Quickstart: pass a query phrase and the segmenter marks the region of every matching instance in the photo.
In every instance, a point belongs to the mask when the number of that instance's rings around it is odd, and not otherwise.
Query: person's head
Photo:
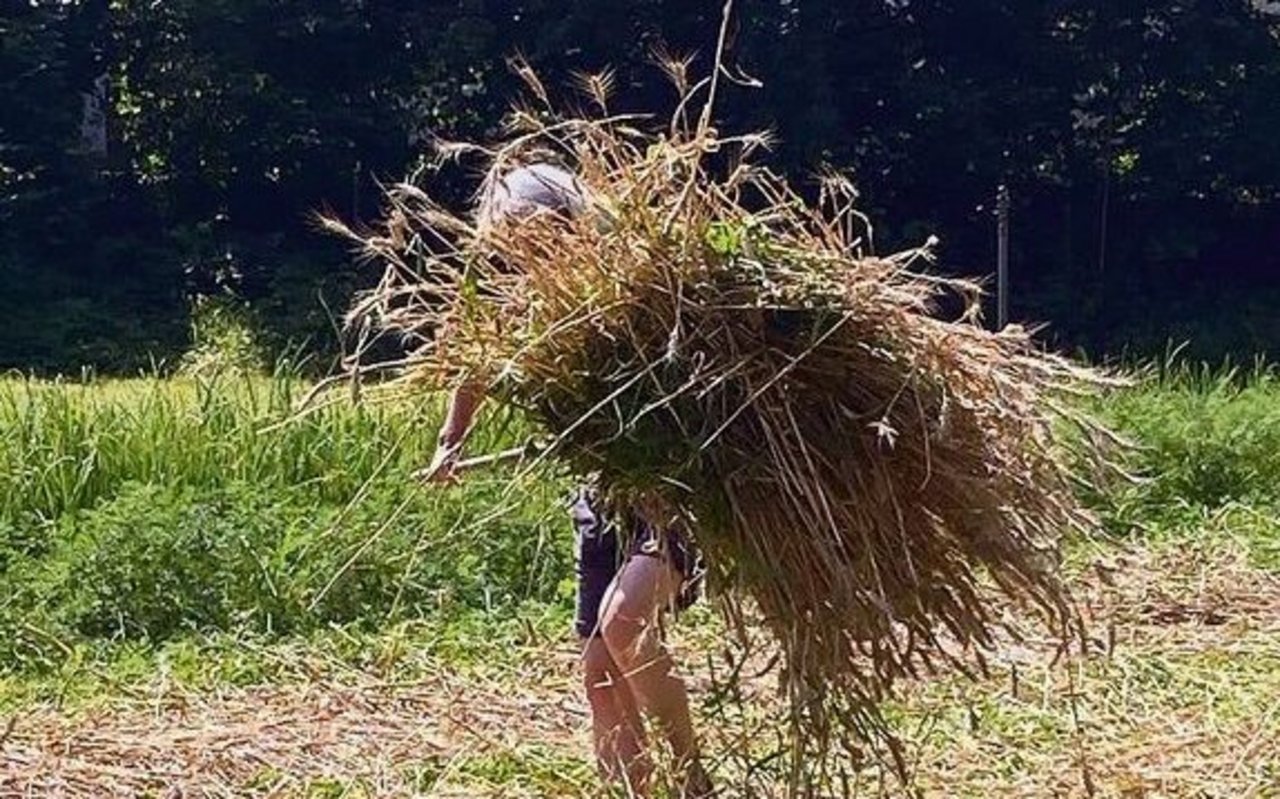
[[[482,187],[476,209],[477,223],[484,228],[503,220],[526,217],[541,211],[560,212],[573,216],[581,212],[586,204],[584,189],[575,176],[563,168],[547,163],[533,163],[491,175]]]

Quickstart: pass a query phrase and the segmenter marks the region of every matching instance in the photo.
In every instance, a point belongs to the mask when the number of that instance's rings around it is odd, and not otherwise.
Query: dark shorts
[[[696,551],[677,530],[668,530],[664,535],[640,520],[628,520],[628,536],[619,535],[618,520],[606,518],[593,502],[589,490],[579,492],[571,508],[575,532],[578,580],[575,628],[581,638],[590,638],[599,634],[599,615],[604,596],[621,566],[628,558],[638,556],[664,558],[679,572],[683,579],[676,609],[683,609],[696,600],[700,588],[702,571]]]

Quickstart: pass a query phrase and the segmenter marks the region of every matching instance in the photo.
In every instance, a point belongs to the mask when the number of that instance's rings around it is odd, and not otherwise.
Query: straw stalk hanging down
[[[582,474],[595,473],[608,499],[639,510],[653,524],[686,528],[706,557],[712,589],[735,619],[745,597],[784,654],[785,686],[799,731],[828,743],[838,721],[865,735],[881,730],[875,707],[893,681],[940,660],[972,663],[991,644],[1009,599],[1063,634],[1076,620],[1068,596],[1055,575],[1054,543],[1064,530],[1088,521],[1074,501],[1063,453],[1053,434],[1060,396],[1099,378],[1039,349],[1020,328],[988,333],[976,322],[976,285],[928,275],[925,249],[876,258],[848,182],[826,180],[817,202],[807,202],[781,178],[751,162],[764,136],[721,137],[707,124],[651,132],[642,119],[601,114],[590,119],[515,112],[508,142],[487,152],[497,174],[525,160],[559,159],[580,177],[589,207],[572,218],[546,213],[508,223],[482,224],[448,211],[412,185],[392,190],[386,227],[362,241],[386,266],[383,281],[356,306],[351,318],[417,336],[418,346],[403,363],[402,386],[432,390],[475,380],[543,425],[554,442],[546,452]],[[946,293],[964,298],[968,309],[957,321],[937,318],[935,303]]]

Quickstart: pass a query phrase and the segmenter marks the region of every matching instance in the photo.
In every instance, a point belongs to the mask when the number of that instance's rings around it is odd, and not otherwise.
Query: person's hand
[[[459,478],[456,470],[456,466],[461,448],[457,446],[448,446],[441,444],[437,448],[429,466],[416,473],[415,477],[424,482],[434,484],[456,484]]]

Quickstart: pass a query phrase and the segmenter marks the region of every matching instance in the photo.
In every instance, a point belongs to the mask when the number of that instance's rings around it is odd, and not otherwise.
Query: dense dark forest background
[[[522,52],[552,85],[567,85],[573,70],[617,69],[620,109],[668,112],[673,92],[650,62],[655,48],[698,54],[705,71],[720,23],[720,0],[313,0],[0,0],[0,366],[37,371],[129,371],[172,360],[191,343],[191,310],[211,301],[243,310],[270,349],[332,350],[335,338],[325,305],[337,312],[362,278],[344,244],[316,231],[308,215],[323,208],[353,220],[372,220],[379,212],[379,181],[396,181],[413,168],[431,137],[490,138],[518,88],[504,60]],[[992,203],[997,185],[1007,183],[1013,195],[1013,317],[1051,323],[1046,338],[1093,354],[1154,353],[1185,339],[1198,357],[1280,352],[1280,2],[1242,0],[739,0],[732,28],[730,60],[765,83],[762,89],[733,88],[718,109],[723,128],[774,128],[781,141],[772,158],[797,180],[830,165],[854,174],[884,251],[936,233],[943,241],[944,268],[977,275],[993,272],[995,241]],[[463,203],[475,176],[462,169],[442,177],[435,190]]]

